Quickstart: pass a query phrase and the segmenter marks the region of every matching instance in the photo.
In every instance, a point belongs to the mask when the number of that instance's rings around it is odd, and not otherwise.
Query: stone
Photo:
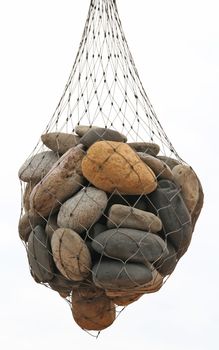
[[[161,160],[155,157],[143,152],[138,152],[138,154],[141,160],[145,163],[151,168],[158,179],[167,179],[172,181],[173,179],[173,174],[171,170],[167,164]]]
[[[105,192],[101,190],[97,189],[93,187],[86,187],[81,190],[75,195],[69,199],[62,205],[58,214],[58,220],[57,218],[58,226],[61,227],[70,228],[74,230],[78,233],[80,233],[90,228],[93,224],[97,222],[102,215],[106,207],[108,198]]]
[[[91,129],[81,137],[80,142],[82,144],[86,147],[88,148],[93,144],[99,141],[109,141],[126,142],[127,140],[127,138],[123,135],[121,134],[117,131],[105,128],[93,128],[95,129]]]
[[[88,236],[90,239],[94,239],[97,235],[107,230],[107,226],[100,223],[97,223],[95,224],[90,228],[88,232]]]
[[[57,223],[57,214],[53,214],[55,215],[51,215],[48,219],[46,224],[45,231],[50,240],[51,241],[53,233],[55,232],[53,231],[56,231],[59,227]]]
[[[83,329],[91,331],[100,331],[110,326],[114,321],[116,317],[116,312],[114,303],[106,296],[103,290],[95,288],[90,288],[80,288],[73,291],[72,298],[72,311],[73,317],[76,323]]]
[[[171,170],[177,165],[181,164],[179,160],[169,157],[165,156],[160,156],[158,155],[156,156],[157,158],[158,159],[164,162],[164,163],[168,165]]]
[[[174,177],[174,181],[178,186],[181,190],[181,194],[184,201],[190,214],[193,212],[197,204],[199,197],[199,184],[198,179],[195,173],[192,169],[192,168],[186,165],[181,164],[176,166],[172,169],[172,170]]]
[[[105,141],[95,142],[88,150],[87,154],[82,161],[82,170],[84,177],[96,187],[107,192],[113,192],[116,190],[122,194],[139,195],[137,194],[149,193],[155,190],[157,186],[157,182],[156,177],[152,170],[148,166],[142,162],[136,153],[125,143]]]
[[[127,306],[131,304],[140,299],[143,295],[144,294],[134,293],[135,292],[121,296],[117,296],[111,297],[109,296],[113,303],[119,306]],[[106,293],[108,296],[107,292]],[[110,296],[110,293],[109,294]]]
[[[82,239],[77,233],[72,230],[68,228],[60,228],[54,232],[52,238],[51,243],[53,258],[58,269],[67,279],[75,281],[81,281],[85,279],[89,274],[91,270],[91,258],[90,253],[86,245]]]
[[[198,181],[199,187],[199,195],[197,203],[192,213],[191,214],[191,218],[192,220],[193,232],[198,218],[201,212],[202,206],[203,208],[204,199],[204,195],[202,186],[200,181],[197,177]]]
[[[117,290],[121,288],[126,290],[130,289],[144,285],[152,280],[152,273],[150,269],[143,264],[131,263],[124,263],[118,260],[108,259],[102,259],[99,263],[95,264],[92,270],[93,280],[94,284],[98,287],[105,289],[113,289]]]
[[[191,217],[180,193],[180,189],[178,188],[176,184],[168,180],[160,180],[158,183],[158,187],[156,191],[144,197],[150,207],[150,211],[157,215],[161,219],[163,226],[163,233],[164,239],[167,243],[171,243],[176,250],[178,259],[186,252],[188,248],[191,241],[192,236],[192,232]]]
[[[58,273],[56,273],[53,279],[48,283],[51,289],[59,293],[61,296],[66,298],[67,297],[71,294],[73,287],[78,287],[80,286],[80,282],[74,282],[67,279],[65,277]]]
[[[27,242],[30,235],[32,231],[36,226],[41,225],[41,226],[45,225],[45,219],[38,215],[29,211],[25,213],[24,214],[21,218],[20,218],[18,226],[18,230],[20,238],[25,242]]]
[[[81,188],[84,182],[83,176],[81,174],[81,163],[84,156],[83,147],[82,145],[79,145],[74,148],[72,148],[63,155],[50,171],[44,178],[41,182],[36,185],[32,191],[30,197],[30,205],[31,209],[37,213],[42,216],[48,216],[58,208],[59,208],[61,203],[65,201]]]
[[[34,182],[34,184],[31,180],[31,182],[26,183],[26,185],[23,195],[23,206],[26,212],[30,210],[30,195],[33,189],[37,183]]]
[[[155,267],[160,274],[164,277],[165,277],[171,274],[174,270],[176,266],[178,261],[176,251],[172,244],[171,243],[167,243],[168,255],[164,257],[154,264]]]
[[[70,148],[75,147],[78,143],[79,145],[80,137],[77,135],[67,133],[57,132],[53,132],[51,133],[47,133],[42,135],[41,138],[42,142],[50,149],[55,152],[61,155],[62,155],[67,152]]]
[[[54,276],[55,267],[52,256],[50,244],[44,230],[42,226],[36,226],[29,236],[28,241],[28,258],[30,267],[34,274],[37,278],[39,282],[48,282],[52,280]]]
[[[156,143],[144,142],[131,142],[126,144],[130,145],[129,146],[137,152],[143,152],[153,156],[155,156],[159,153],[160,149],[159,145],[155,144]]]
[[[153,277],[154,278],[141,289],[145,291],[143,292],[147,294],[151,293],[154,293],[160,290],[163,285],[163,277],[155,268],[152,272]]]
[[[58,161],[59,157],[54,152],[50,151],[46,151],[37,154],[26,160],[19,170],[18,175],[21,181],[28,182],[36,183],[40,181],[50,170],[57,161]]]
[[[123,228],[114,229],[108,230],[100,234],[93,240],[92,245],[93,249],[99,253],[111,258],[121,260],[125,262],[133,262],[145,264],[151,263],[156,261],[167,255],[168,253],[165,242],[158,236],[154,234],[146,232],[133,229]]]
[[[80,136],[81,137],[83,137],[88,131],[97,129],[99,128],[98,126],[90,125],[77,125],[75,128],[75,130],[76,134]]]
[[[110,195],[108,199],[108,202],[106,210],[105,211],[107,217],[111,207],[115,204],[119,204],[135,208],[141,210],[147,211],[147,207],[146,203],[144,199],[144,195],[140,196],[130,195],[122,195],[118,193],[120,192],[115,191],[115,194]]]
[[[162,228],[162,223],[160,219],[152,213],[141,210],[128,206],[118,204],[114,204],[110,209],[108,215],[108,219],[107,224],[108,228],[121,227],[128,228],[132,228],[138,230],[146,231],[150,232],[155,233],[159,232]]]

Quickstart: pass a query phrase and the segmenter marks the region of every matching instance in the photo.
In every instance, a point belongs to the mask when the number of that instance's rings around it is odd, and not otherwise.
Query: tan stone
[[[181,194],[183,198],[187,208],[190,214],[193,212],[198,202],[199,196],[199,183],[196,175],[192,168],[186,165],[181,164],[176,166],[172,169],[172,170],[174,177],[174,181],[181,189]]]
[[[42,141],[48,148],[61,155],[68,151],[70,148],[74,147],[78,144],[80,139],[79,136],[73,134],[58,132],[53,132],[51,133],[47,133],[42,135],[41,138]]]
[[[172,181],[173,179],[173,174],[171,170],[167,164],[161,160],[146,153],[142,152],[138,152],[140,159],[152,169],[158,179],[167,179]]]
[[[45,229],[45,231],[50,240],[51,240],[53,235],[54,231],[56,231],[59,227],[57,223],[57,215],[55,214],[53,215],[52,215],[48,218],[47,223]]]
[[[45,219],[36,214],[31,212],[32,211],[28,211],[20,218],[18,226],[19,235],[21,239],[25,242],[27,242],[30,235],[30,234],[35,227],[39,225],[44,225],[45,223]]]
[[[73,291],[72,296],[72,311],[73,317],[75,321],[82,329],[99,331],[104,329],[110,326],[114,322],[116,315],[115,306],[113,302],[106,296],[103,290],[99,289],[91,289],[80,288]]]
[[[91,256],[89,251],[86,245],[80,236],[74,231],[70,229],[64,228],[60,228],[54,232],[51,241],[52,252],[53,254],[53,258],[58,269],[67,279],[75,281],[80,281],[85,279],[89,275],[91,268]]]
[[[26,212],[30,210],[30,195],[32,191],[36,184],[34,181],[34,184],[31,180],[31,182],[27,183],[24,191],[23,198],[23,206]]]
[[[140,160],[139,156],[126,144],[119,142],[105,141],[101,141],[94,144],[89,148],[87,153],[82,162],[82,170],[83,174],[94,186],[107,192],[112,192],[116,189],[123,194],[147,194],[153,192],[157,186],[156,176],[150,168]]]
[[[29,182],[36,183],[40,181],[50,170],[54,164],[58,161],[58,155],[51,151],[46,151],[37,154],[26,160],[19,170],[18,175],[21,180],[25,182]]]
[[[79,145],[66,152],[52,168],[48,174],[34,187],[30,196],[30,205],[31,209],[42,216],[49,216],[49,214],[60,206],[62,202],[66,200],[70,197],[82,187],[83,182],[83,178],[81,175],[81,162],[84,156],[83,147],[82,145]]]

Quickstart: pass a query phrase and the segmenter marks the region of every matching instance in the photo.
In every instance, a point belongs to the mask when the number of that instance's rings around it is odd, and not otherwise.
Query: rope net
[[[156,292],[160,289],[174,270],[179,260],[187,250],[191,241],[193,231],[203,203],[203,191],[199,180],[192,168],[182,161],[164,131],[148,98],[142,84],[123,31],[115,0],[92,0],[78,52],[63,94],[54,113],[34,150],[18,171],[22,189],[22,205],[19,226],[19,234],[26,248],[31,275],[36,281],[58,292],[71,306],[74,319],[80,327],[86,330],[100,331],[113,323],[122,308],[137,300],[145,294]]]

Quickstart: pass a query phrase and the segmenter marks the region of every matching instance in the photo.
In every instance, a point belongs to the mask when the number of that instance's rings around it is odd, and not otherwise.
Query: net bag
[[[78,52],[63,94],[53,115],[34,150],[18,171],[22,189],[22,205],[19,223],[19,234],[26,248],[31,274],[35,281],[48,287],[57,292],[70,303],[74,319],[79,326],[86,330],[100,331],[111,325],[116,318],[120,309],[136,301],[145,294],[157,292],[173,272],[179,260],[188,249],[194,228],[203,204],[203,193],[201,184],[193,169],[180,158],[164,131],[148,98],[142,84],[123,31],[115,0],[92,0]]]

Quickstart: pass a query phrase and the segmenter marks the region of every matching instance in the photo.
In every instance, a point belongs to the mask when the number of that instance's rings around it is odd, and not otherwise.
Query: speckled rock
[[[66,200],[70,197],[82,187],[84,180],[81,174],[81,163],[84,156],[83,147],[82,145],[79,145],[74,148],[72,148],[63,155],[50,171],[44,178],[41,182],[36,185],[32,191],[30,197],[30,206],[32,210],[39,214],[43,216],[47,216],[53,211],[61,205],[59,204]]]
[[[79,142],[81,138],[77,135],[67,133],[57,132],[51,132],[53,133],[48,133],[41,135],[41,139],[44,144],[50,149],[55,152],[61,155],[62,155],[66,152],[71,148],[76,146]]]
[[[109,259],[103,259],[93,267],[92,271],[94,284],[99,287],[105,289],[113,289],[117,290],[119,288],[131,289],[138,286],[144,285],[152,280],[152,273],[149,268],[142,264],[132,263],[123,263],[120,261]]]
[[[158,179],[167,179],[172,181],[173,179],[173,174],[171,170],[167,164],[166,164],[161,160],[146,153],[142,152],[138,152],[139,158],[152,169]]]
[[[21,239],[25,242],[27,242],[30,235],[30,234],[35,227],[39,225],[45,225],[45,219],[38,215],[29,211],[28,211],[20,218],[18,226],[19,235]]]
[[[57,214],[53,214],[55,215],[51,215],[48,219],[46,223],[45,231],[50,240],[51,240],[53,234],[59,227],[57,223]]]
[[[94,186],[107,192],[112,192],[116,189],[123,194],[136,194],[149,193],[155,190],[157,186],[156,178],[152,170],[145,164],[140,159],[136,153],[126,144],[118,142],[100,141],[92,145],[89,149],[86,156],[83,158],[82,165],[82,170],[83,174]]]
[[[60,228],[54,232],[52,238],[51,243],[53,258],[58,269],[67,279],[75,281],[80,281],[86,278],[89,274],[91,267],[91,257],[88,249],[86,245],[82,239],[77,233],[70,229],[66,228]]]
[[[81,137],[83,137],[88,131],[97,129],[99,128],[98,126],[90,125],[77,125],[75,128],[75,133]]]
[[[194,210],[197,204],[199,197],[199,184],[198,179],[194,171],[189,167],[185,165],[181,164],[176,166],[175,166],[172,170],[174,177],[174,181],[181,189],[181,194],[183,198],[189,212],[191,215]]]
[[[168,254],[165,242],[158,236],[154,234],[146,232],[133,229],[121,228],[115,229],[108,230],[96,236],[92,243],[92,247],[100,254],[103,254],[110,258],[119,259],[123,261],[133,262],[145,264],[149,262],[154,262],[160,259]]]
[[[58,218],[57,220],[59,227],[63,227],[70,228],[74,230],[79,233],[83,232],[84,230],[88,229],[100,218],[104,211],[106,207],[108,198],[105,192],[101,190],[97,189],[93,187],[86,187],[80,191],[75,195],[69,199],[62,205],[58,214]]]
[[[148,197],[148,206],[152,205],[151,206],[151,210],[154,214],[159,216],[162,222],[163,226],[163,234],[166,241],[171,243],[175,247],[177,254],[177,258],[180,258],[187,250],[191,240],[192,236],[192,230],[191,217],[185,204],[180,193],[180,189],[172,182],[168,180],[160,180],[158,184],[157,190],[145,197],[146,201]]]
[[[47,282],[53,279],[54,275],[55,267],[52,256],[50,244],[44,230],[41,226],[36,226],[29,236],[28,243],[28,258],[31,269],[37,278],[39,282]]]
[[[106,296],[103,290],[99,289],[84,288],[80,288],[73,291],[72,298],[72,311],[73,317],[75,321],[82,329],[98,331],[102,330],[110,326],[114,321],[116,316],[116,312],[114,303]]]
[[[81,136],[80,143],[82,144],[86,147],[88,148],[93,144],[98,141],[102,141],[107,140],[107,141],[126,142],[127,140],[127,138],[123,135],[121,134],[117,131],[105,128],[93,128],[95,129],[90,129],[87,133],[86,132],[82,138]]]
[[[158,154],[156,158],[162,161],[166,164],[168,165],[171,170],[177,165],[181,164],[180,161],[170,157],[164,156],[160,156]]]
[[[142,142],[131,142],[126,144],[130,145],[129,146],[137,152],[143,152],[153,156],[155,156],[159,153],[160,149],[159,145],[155,144],[156,143]]]
[[[138,230],[148,231],[149,232],[156,233],[162,229],[162,223],[160,219],[152,213],[141,210],[128,206],[118,204],[114,204],[110,209],[108,215],[108,220],[107,224],[108,228],[118,227],[132,228]]]
[[[18,176],[22,181],[27,182],[37,183],[38,182],[49,172],[53,165],[57,162],[59,157],[54,152],[50,151],[46,151],[37,154],[26,160],[19,170]]]

